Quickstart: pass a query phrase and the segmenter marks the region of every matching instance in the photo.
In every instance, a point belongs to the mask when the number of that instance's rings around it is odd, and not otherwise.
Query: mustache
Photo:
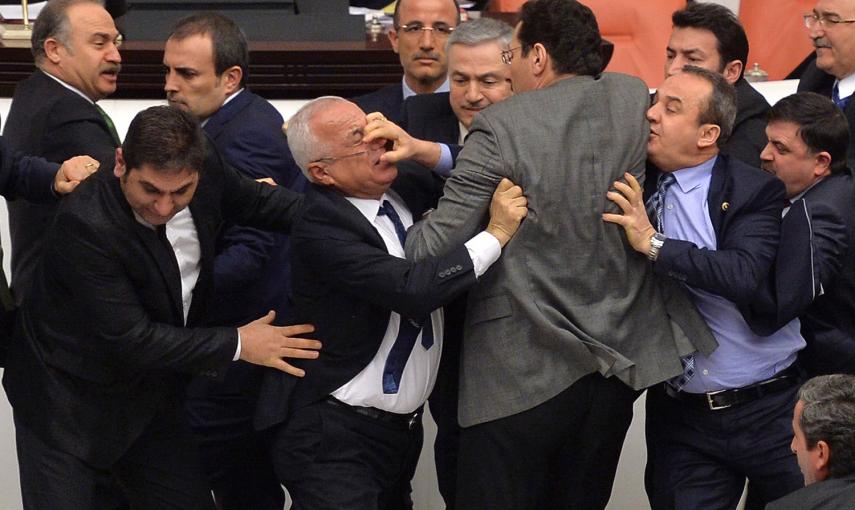
[[[815,48],[831,48],[831,47],[830,43],[826,37],[820,37],[813,39],[813,44]]]
[[[440,58],[439,54],[435,52],[418,52],[413,55],[412,59],[415,60],[426,59],[430,59],[438,61]]]
[[[102,66],[101,65],[100,73],[113,73],[118,74],[121,70],[121,64],[116,63],[114,64],[106,64]]]

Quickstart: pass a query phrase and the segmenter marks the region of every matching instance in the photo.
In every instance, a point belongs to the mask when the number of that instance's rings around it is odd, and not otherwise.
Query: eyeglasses
[[[513,52],[521,48],[521,45],[516,47],[507,49],[508,50],[502,50],[501,54],[501,58],[502,62],[506,65],[510,65],[513,60]]]
[[[336,161],[350,158],[354,157],[361,156],[368,153],[367,149],[356,153],[348,154],[343,156],[333,157],[327,157],[319,158],[311,162],[312,163],[324,162],[332,164]]]
[[[855,19],[847,19],[829,18],[814,14],[806,14],[802,16],[806,28],[813,28],[818,22],[822,28],[830,28],[842,24],[848,24],[855,23]]]
[[[444,23],[436,23],[431,26],[426,26],[418,22],[408,24],[400,26],[395,29],[409,36],[421,35],[423,32],[428,31],[437,37],[448,37],[456,28]]]

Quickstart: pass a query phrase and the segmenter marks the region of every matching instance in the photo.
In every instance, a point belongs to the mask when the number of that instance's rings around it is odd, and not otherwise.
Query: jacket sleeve
[[[58,198],[53,191],[53,185],[55,174],[59,168],[58,164],[49,162],[41,158],[27,156],[11,151],[7,143],[0,136],[0,192],[7,200],[21,197],[31,201],[42,202],[54,201]]]
[[[749,305],[761,283],[766,278],[774,260],[779,241],[781,213],[785,200],[784,184],[777,180],[768,180],[755,194],[747,199],[743,207],[727,212],[735,215],[730,221],[727,231],[718,236],[718,245],[716,250],[700,248],[691,242],[668,238],[660,250],[654,269],[657,274],[670,276],[691,286],[723,297],[739,305]]]

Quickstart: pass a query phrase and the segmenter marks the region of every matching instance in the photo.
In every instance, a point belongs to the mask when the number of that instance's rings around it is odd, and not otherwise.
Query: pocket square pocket
[[[497,295],[484,298],[470,303],[467,308],[466,317],[466,322],[471,325],[510,316],[513,312],[513,308],[509,299],[506,295]]]

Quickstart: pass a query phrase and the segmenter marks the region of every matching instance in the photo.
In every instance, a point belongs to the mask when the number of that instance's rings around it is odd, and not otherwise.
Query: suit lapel
[[[719,154],[713,167],[708,195],[708,206],[710,218],[716,237],[718,244],[720,241],[720,235],[727,211],[729,207],[728,199],[732,196],[732,179],[728,178],[726,158]]]
[[[335,190],[312,184],[307,193],[307,199],[310,199],[311,194],[317,194],[328,200],[333,208],[343,213],[343,220],[351,224],[351,228],[346,229],[361,232],[370,243],[377,247],[387,251],[385,243],[375,228],[356,207],[347,200],[342,194]]]
[[[97,123],[104,131],[111,140],[115,140],[106,122],[97,109],[94,104],[85,99],[75,92],[65,87],[43,71],[39,70],[36,74],[46,87],[53,90],[53,93],[69,95],[79,100],[81,104],[81,111],[89,112],[91,120]]]

